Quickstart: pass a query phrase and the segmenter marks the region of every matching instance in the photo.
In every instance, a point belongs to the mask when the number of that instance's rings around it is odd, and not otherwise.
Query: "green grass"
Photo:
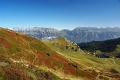
[[[19,52],[21,52],[21,48],[17,47],[16,50]]]
[[[3,53],[6,51],[2,50],[4,49],[0,47],[0,52]]]
[[[83,77],[85,76],[86,78],[90,77],[96,78],[94,76],[95,71],[91,71],[91,69],[103,71],[103,70],[107,70],[115,72],[116,71],[120,72],[120,71],[119,67],[115,65],[111,59],[104,59],[98,58],[92,55],[90,55],[86,53],[79,49],[78,53],[76,50],[77,48],[77,51],[79,47],[74,43],[70,42],[65,39],[62,38],[55,41],[45,42],[43,41],[43,42],[39,41],[39,40],[32,38],[28,36],[20,35],[14,33],[16,32],[12,32],[9,36],[9,33],[11,33],[6,31],[2,36],[2,37],[4,36],[5,43],[2,45],[0,46],[0,50],[5,59],[8,59],[7,71],[11,76],[9,77],[12,77],[15,75],[17,77],[17,75],[23,76],[23,78],[32,77],[32,79],[36,79],[39,78],[42,80],[43,80],[48,77],[54,79],[51,77],[54,77],[55,80],[59,80],[58,75],[61,79],[62,77],[67,75],[67,76],[69,79],[68,74],[69,76],[73,76],[75,77],[77,75]],[[43,71],[43,70],[47,70],[46,69],[45,67],[42,71],[39,68],[39,67],[44,65],[49,68],[47,71]],[[119,64],[119,60],[116,59],[116,63]],[[56,46],[55,44],[58,40],[59,42]],[[55,73],[52,75],[51,71],[52,72]],[[10,76],[5,75],[7,74],[4,75],[8,77]],[[6,45],[5,48],[3,45]],[[18,72],[15,74],[14,73],[14,72]],[[0,57],[0,61],[2,57]],[[58,73],[62,73],[62,75],[60,74]],[[56,51],[57,53],[53,52]],[[63,56],[60,56],[61,54]],[[3,72],[5,72],[4,69]],[[1,76],[0,79],[2,79]],[[60,55],[58,55],[59,53]],[[0,68],[1,69],[2,69],[1,67]],[[15,79],[17,79],[16,77]],[[75,80],[74,78],[73,80]],[[16,37],[13,37],[14,36]],[[20,40],[17,40],[18,39]],[[4,59],[3,60],[4,62]],[[35,66],[36,65],[36,68]],[[0,70],[1,71],[3,70]],[[57,71],[54,71],[55,70]],[[86,71],[88,72],[85,72]],[[57,75],[54,75],[55,74]]]
[[[66,53],[63,49],[59,49],[59,47],[55,47],[50,40],[49,42],[43,41],[45,44],[55,51],[69,59],[74,61],[78,63],[84,67],[84,68],[91,67],[92,67],[97,70],[98,69],[99,70],[100,69],[105,70],[103,69],[108,70],[112,69],[111,68],[116,70],[116,71],[120,72],[120,68],[119,70],[120,67],[116,66],[113,62],[113,60],[112,62],[110,58],[103,59],[105,58],[98,58],[92,55],[85,53],[74,53],[70,51],[66,51]],[[115,59],[116,62],[119,66],[120,64],[120,59]]]
[[[116,51],[117,50],[119,53],[120,51],[120,45],[117,45]]]
[[[118,59],[115,59],[115,61],[120,67],[120,58],[116,58]]]

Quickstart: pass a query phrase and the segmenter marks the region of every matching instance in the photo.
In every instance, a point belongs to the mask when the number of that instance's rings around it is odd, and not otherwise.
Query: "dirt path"
[[[114,59],[111,59],[115,65],[116,65],[120,67],[115,61]]]

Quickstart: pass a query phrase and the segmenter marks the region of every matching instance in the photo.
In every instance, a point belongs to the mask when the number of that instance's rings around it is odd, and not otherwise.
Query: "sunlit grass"
[[[52,49],[57,52],[61,55],[65,56],[67,59],[70,59],[80,64],[82,67],[87,68],[91,67],[97,70],[98,69],[103,70],[107,70],[114,69],[118,71],[119,73],[120,71],[120,66],[116,66],[118,65],[114,64],[114,62],[110,59],[112,58],[100,58],[96,57],[93,55],[91,55],[87,53],[74,53],[69,51],[65,51],[61,49],[58,50],[58,47],[54,46],[52,42],[49,41],[45,42],[47,41],[43,41],[44,43]],[[120,59],[115,59],[115,62],[119,65],[120,65]]]

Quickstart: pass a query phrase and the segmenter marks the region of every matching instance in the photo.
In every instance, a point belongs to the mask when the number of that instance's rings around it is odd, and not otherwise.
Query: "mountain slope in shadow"
[[[120,53],[120,38],[116,38],[116,39],[107,40],[103,41],[94,41],[86,43],[81,43],[77,44],[82,48],[80,49],[88,51],[92,52],[96,52],[98,50],[103,54],[108,55],[106,56],[110,56],[119,57]]]

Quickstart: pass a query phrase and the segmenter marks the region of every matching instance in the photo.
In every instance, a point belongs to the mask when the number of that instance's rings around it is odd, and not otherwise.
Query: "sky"
[[[59,30],[63,29],[67,29],[71,30],[75,28],[80,26],[83,27],[120,27],[120,0],[0,0],[0,27],[9,28],[11,29],[15,27],[24,28],[42,27],[47,28],[54,28]]]

